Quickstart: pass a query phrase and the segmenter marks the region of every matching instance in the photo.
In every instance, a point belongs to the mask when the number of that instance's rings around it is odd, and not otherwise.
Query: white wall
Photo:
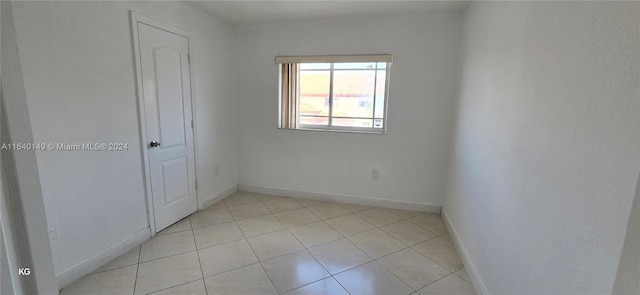
[[[461,15],[456,12],[438,12],[427,14],[374,17],[343,18],[238,27],[238,77],[240,170],[239,183],[295,190],[441,205],[444,193],[449,145],[454,111],[456,73]],[[388,126],[387,135],[344,133],[277,129],[278,103],[278,71],[273,58],[278,55],[372,54],[389,53],[395,57],[390,76]],[[376,181],[371,179],[371,169],[379,169],[380,179]]]
[[[44,202],[41,188],[35,150],[12,151],[3,149],[0,155],[0,187],[3,191],[0,195],[0,227],[3,227],[3,242],[8,256],[7,263],[11,271],[12,289],[18,294],[51,294],[57,292],[57,286],[47,225]],[[25,143],[34,141],[27,103],[12,6],[11,2],[4,1],[0,4],[2,18],[0,22],[0,49],[1,67],[0,106],[0,141],[3,145],[10,143]],[[33,274],[21,277],[16,271],[21,267],[28,267]]]
[[[640,166],[640,88],[639,50],[640,2],[473,2],[466,12],[463,60],[458,121],[447,197],[444,207],[466,251],[490,294],[611,294]]]
[[[613,291],[613,294],[640,294],[640,208],[640,174],[636,186],[636,191],[630,214],[623,246]]]
[[[237,183],[237,158],[233,66],[233,28],[186,4],[177,2],[152,3],[104,1],[99,2],[14,2],[16,27],[24,74],[25,85],[35,141],[49,143],[120,142],[129,144],[129,150],[124,152],[38,152],[37,157],[49,226],[57,225],[58,237],[51,241],[56,273],[59,275],[148,227],[143,182],[130,25],[128,10],[132,10],[193,32],[192,64],[195,68],[195,93],[198,156],[197,160],[198,196],[200,202]],[[214,164],[220,165],[221,175],[214,176]]]

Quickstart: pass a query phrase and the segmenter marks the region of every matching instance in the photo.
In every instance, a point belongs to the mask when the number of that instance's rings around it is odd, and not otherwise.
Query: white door
[[[149,170],[155,227],[157,232],[197,210],[195,167],[191,97],[191,91],[189,55],[189,43],[187,37],[140,22],[137,23],[139,46],[139,66],[141,70],[142,88],[147,140]]]

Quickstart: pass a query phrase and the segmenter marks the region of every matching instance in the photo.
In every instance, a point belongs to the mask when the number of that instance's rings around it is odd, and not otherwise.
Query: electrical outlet
[[[54,223],[50,224],[48,231],[50,240],[52,240],[58,237],[58,229],[57,222],[52,222]]]
[[[217,164],[215,165],[214,166],[214,175],[217,176],[220,174],[220,168],[218,164]]]
[[[377,169],[372,169],[371,174],[371,178],[374,180],[378,180],[380,175],[379,174],[379,170]]]

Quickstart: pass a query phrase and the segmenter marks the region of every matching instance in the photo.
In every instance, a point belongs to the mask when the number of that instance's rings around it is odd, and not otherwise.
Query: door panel
[[[186,141],[185,137],[184,114],[184,101],[176,98],[181,97],[182,89],[181,61],[182,57],[179,51],[174,48],[168,47],[160,47],[154,49],[154,63],[156,67],[155,74],[157,82],[156,86],[158,115],[159,117],[159,129],[160,131],[159,138],[164,148],[179,146],[185,146]]]
[[[149,170],[153,208],[153,214],[157,232],[197,210],[197,201],[195,185],[195,164],[193,140],[190,75],[188,56],[189,52],[189,45],[186,37],[139,22],[138,31],[140,63],[147,140],[160,142],[160,146],[154,147],[148,144]]]
[[[162,175],[164,186],[164,204],[168,205],[172,203],[189,197],[188,165],[186,157],[179,157],[181,158],[171,159],[161,163],[162,171]]]

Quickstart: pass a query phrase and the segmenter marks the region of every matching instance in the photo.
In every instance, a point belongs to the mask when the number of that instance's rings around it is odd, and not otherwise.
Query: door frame
[[[200,199],[198,195],[197,180],[198,169],[197,168],[198,157],[197,140],[197,129],[195,93],[195,83],[193,62],[193,50],[191,33],[188,31],[149,17],[140,14],[131,10],[130,15],[133,49],[134,55],[135,83],[137,99],[139,131],[143,172],[144,192],[146,200],[146,207],[147,217],[152,237],[156,236],[156,228],[155,219],[153,203],[153,196],[151,186],[149,152],[147,147],[148,139],[146,129],[146,117],[144,99],[140,49],[139,46],[138,23],[142,23],[163,30],[185,37],[188,45],[190,84],[191,89],[190,94],[193,129],[194,168],[196,181],[196,197],[197,207],[200,208]]]

